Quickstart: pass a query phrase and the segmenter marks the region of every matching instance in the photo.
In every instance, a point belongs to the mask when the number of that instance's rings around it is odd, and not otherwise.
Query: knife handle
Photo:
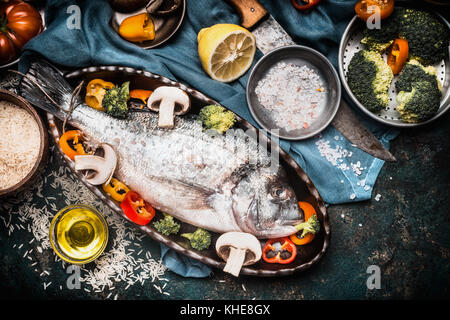
[[[249,29],[253,27],[264,18],[268,15],[268,11],[256,0],[225,0],[228,2],[233,6],[234,6],[241,18],[241,24],[244,28]]]

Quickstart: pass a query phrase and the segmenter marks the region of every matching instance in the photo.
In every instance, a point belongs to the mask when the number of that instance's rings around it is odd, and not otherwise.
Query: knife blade
[[[357,147],[365,152],[375,156],[377,158],[389,161],[396,161],[396,159],[382,144],[376,137],[369,139],[367,137],[373,134],[366,128],[352,111],[345,101],[341,99],[340,108],[341,112],[338,112],[332,121],[332,125],[345,137]]]
[[[278,47],[289,45],[297,45],[284,29],[257,0],[224,0],[233,6],[238,12],[241,18],[241,25],[245,28],[250,30],[255,37],[257,47],[264,54]],[[365,152],[377,158],[387,161],[396,161],[395,157],[384,147],[381,143],[361,122],[355,115],[345,102],[341,99],[341,103],[332,124],[335,128],[354,145]]]

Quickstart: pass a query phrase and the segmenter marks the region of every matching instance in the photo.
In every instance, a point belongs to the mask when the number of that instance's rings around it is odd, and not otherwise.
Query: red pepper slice
[[[289,264],[294,260],[297,254],[297,249],[295,245],[287,236],[283,238],[273,239],[268,240],[264,246],[262,252],[262,256],[264,260],[269,263]],[[282,254],[286,251],[291,255],[285,259]],[[277,243],[281,245],[277,247],[275,244]]]
[[[155,209],[151,205],[144,201],[138,193],[133,191],[129,191],[120,205],[123,211],[128,218],[135,223],[139,225],[146,225],[152,220],[155,215]]]
[[[298,10],[300,11],[304,11],[312,8],[316,6],[320,3],[321,0],[301,0],[306,4],[300,5],[298,2],[298,0],[291,0],[292,5]]]

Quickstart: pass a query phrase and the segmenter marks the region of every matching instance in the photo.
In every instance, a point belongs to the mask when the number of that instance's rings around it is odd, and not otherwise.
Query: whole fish
[[[151,112],[130,112],[127,119],[117,119],[77,101],[77,106],[70,115],[69,124],[83,131],[84,136],[90,141],[110,144],[115,150],[118,156],[118,164],[114,175],[139,194],[155,208],[167,213],[184,222],[215,232],[222,233],[232,231],[240,231],[250,233],[259,238],[273,238],[286,236],[296,232],[295,225],[304,221],[303,214],[299,209],[294,191],[289,184],[284,168],[279,163],[275,166],[270,163],[270,156],[259,143],[241,130],[231,131],[235,134],[215,135],[204,131],[195,114],[176,118],[174,129],[162,129],[158,127],[158,114]],[[72,88],[58,71],[44,60],[32,64],[26,76],[22,80],[20,86],[20,94],[32,103],[61,119],[65,119],[72,97]]]

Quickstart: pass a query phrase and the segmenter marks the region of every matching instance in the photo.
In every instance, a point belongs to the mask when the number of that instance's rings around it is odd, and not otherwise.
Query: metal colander
[[[444,114],[450,107],[450,93],[449,89],[450,79],[450,64],[448,59],[442,61],[434,65],[437,70],[437,77],[442,86],[442,93],[441,104],[439,109],[435,116],[428,120],[420,123],[407,123],[403,121],[397,109],[395,82],[397,81],[398,75],[394,77],[389,90],[390,101],[388,107],[377,113],[372,113],[361,104],[352,93],[347,83],[347,69],[354,54],[360,50],[364,49],[364,45],[360,42],[363,37],[362,32],[366,26],[356,15],[350,22],[345,31],[341,40],[339,52],[339,71],[342,83],[346,91],[355,103],[364,113],[378,121],[388,125],[399,127],[413,127],[423,125],[432,122]],[[449,23],[440,15],[436,13],[435,14],[450,28]],[[386,54],[382,55],[386,60]]]

